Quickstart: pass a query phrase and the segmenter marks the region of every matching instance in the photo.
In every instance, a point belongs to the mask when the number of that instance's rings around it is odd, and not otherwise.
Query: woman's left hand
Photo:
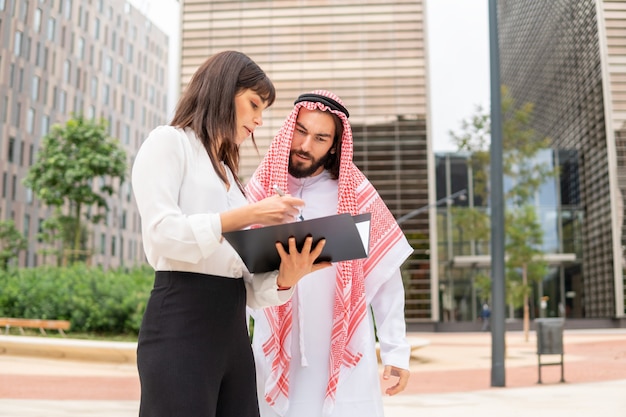
[[[325,262],[313,263],[320,255],[325,244],[325,239],[320,240],[312,249],[313,239],[310,235],[305,240],[302,250],[298,252],[295,238],[291,237],[288,242],[289,246],[288,253],[280,242],[276,242],[276,247],[281,259],[277,281],[278,286],[282,288],[289,288],[295,285],[304,276],[312,272],[331,266],[331,262]]]

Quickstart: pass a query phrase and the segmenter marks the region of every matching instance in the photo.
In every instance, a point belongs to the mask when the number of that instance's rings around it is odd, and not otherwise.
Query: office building
[[[45,206],[21,183],[35,159],[40,142],[54,124],[64,124],[73,114],[81,114],[87,118],[103,118],[109,123],[109,135],[118,139],[127,152],[129,171],[125,181],[107,201],[110,208],[105,222],[89,228],[89,263],[106,267],[128,266],[143,263],[145,259],[140,240],[140,224],[130,185],[130,168],[133,157],[143,140],[155,125],[166,123],[168,37],[128,2],[121,0],[0,0],[0,176],[0,220],[12,220],[29,241],[28,250],[20,255],[19,266],[34,266],[58,261],[41,252],[44,246],[37,236],[43,221],[52,214],[52,209]]]
[[[475,323],[474,328],[479,328],[480,314],[483,304],[492,305],[490,239],[490,200],[482,191],[484,184],[477,173],[488,172],[489,166],[468,152],[439,153],[435,155],[437,198],[444,201],[438,210],[437,219],[439,242],[439,288],[441,329],[464,328],[457,323]],[[523,163],[532,171],[551,172],[555,175],[545,175],[541,186],[523,203],[534,210],[541,243],[535,248],[541,255],[546,270],[540,275],[528,275],[530,319],[544,317],[565,317],[569,319],[586,319],[584,283],[586,279],[582,271],[584,257],[582,232],[585,219],[581,200],[580,185],[579,153],[575,150],[542,149]],[[522,298],[512,298],[515,283],[521,284],[523,272],[519,266],[513,267],[507,262],[507,278],[506,317],[510,319],[522,318]],[[505,196],[515,185],[515,180],[505,175],[504,183]],[[508,212],[522,206],[508,198],[506,202]],[[508,231],[516,230],[512,220],[507,219],[506,226]],[[524,231],[533,229],[526,223]],[[460,197],[446,199],[450,195]]]
[[[222,50],[233,49],[246,53],[264,69],[274,82],[277,90],[277,102],[264,113],[264,125],[254,133],[260,150],[258,155],[249,141],[244,144],[240,176],[246,181],[259,163],[271,139],[293,107],[293,102],[301,93],[319,89],[331,90],[342,98],[349,110],[355,145],[355,162],[372,181],[393,213],[398,218],[428,204],[434,197],[434,191],[428,180],[433,167],[428,135],[427,59],[424,23],[424,2],[403,0],[388,2],[377,0],[302,1],[272,0],[254,2],[185,0],[181,4],[182,23],[181,50],[181,89],[185,86],[196,69],[207,57]],[[401,224],[416,252],[403,266],[407,297],[406,315],[408,321],[437,320],[436,273],[436,262],[431,249],[437,238],[428,233],[434,218],[425,210]]]
[[[625,315],[624,298],[624,248],[626,244],[624,217],[624,194],[626,190],[626,30],[626,1],[596,0],[565,0],[550,2],[498,0],[498,15],[501,73],[501,83],[507,87],[516,103],[532,103],[534,107],[532,126],[539,136],[551,138],[553,148],[575,150],[577,154],[578,183],[562,190],[561,197],[569,198],[568,193],[578,189],[582,214],[581,232],[580,287],[574,295],[580,298],[582,318],[623,319]]]

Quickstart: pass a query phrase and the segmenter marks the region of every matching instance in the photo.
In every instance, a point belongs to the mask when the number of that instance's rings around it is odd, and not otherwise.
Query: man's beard
[[[302,178],[309,177],[313,174],[329,160],[330,154],[328,153],[319,159],[315,159],[311,157],[311,155],[305,152],[301,152],[291,151],[290,153],[288,171],[290,175],[296,178]],[[310,158],[311,165],[307,166],[304,166],[304,163],[300,162],[296,164],[293,163],[293,158],[292,158],[294,154],[298,154]]]

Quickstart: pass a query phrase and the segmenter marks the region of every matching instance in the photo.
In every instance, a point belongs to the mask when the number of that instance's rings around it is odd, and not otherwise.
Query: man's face
[[[292,140],[289,163],[289,173],[296,178],[301,178],[319,175],[324,169],[324,163],[328,158],[333,146],[335,131],[335,125],[333,117],[330,113],[317,110],[309,110],[305,108],[301,108],[297,117]]]

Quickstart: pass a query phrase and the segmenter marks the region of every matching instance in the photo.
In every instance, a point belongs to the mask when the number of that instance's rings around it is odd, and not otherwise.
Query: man
[[[392,396],[405,388],[409,375],[410,347],[405,339],[404,292],[399,268],[412,251],[402,232],[375,189],[352,162],[353,148],[351,127],[348,121],[349,113],[339,98],[328,91],[316,91],[300,96],[247,187],[248,198],[255,202],[272,193],[274,184],[306,202],[300,218],[308,219],[343,213],[371,213],[370,251],[367,259],[334,263],[333,267],[307,275],[298,284],[291,300],[281,307],[250,311],[254,319],[253,348],[256,364],[261,416],[312,417],[369,417],[384,415],[375,344],[374,319],[384,367],[383,380],[391,380],[392,386],[386,387],[385,393]]]

